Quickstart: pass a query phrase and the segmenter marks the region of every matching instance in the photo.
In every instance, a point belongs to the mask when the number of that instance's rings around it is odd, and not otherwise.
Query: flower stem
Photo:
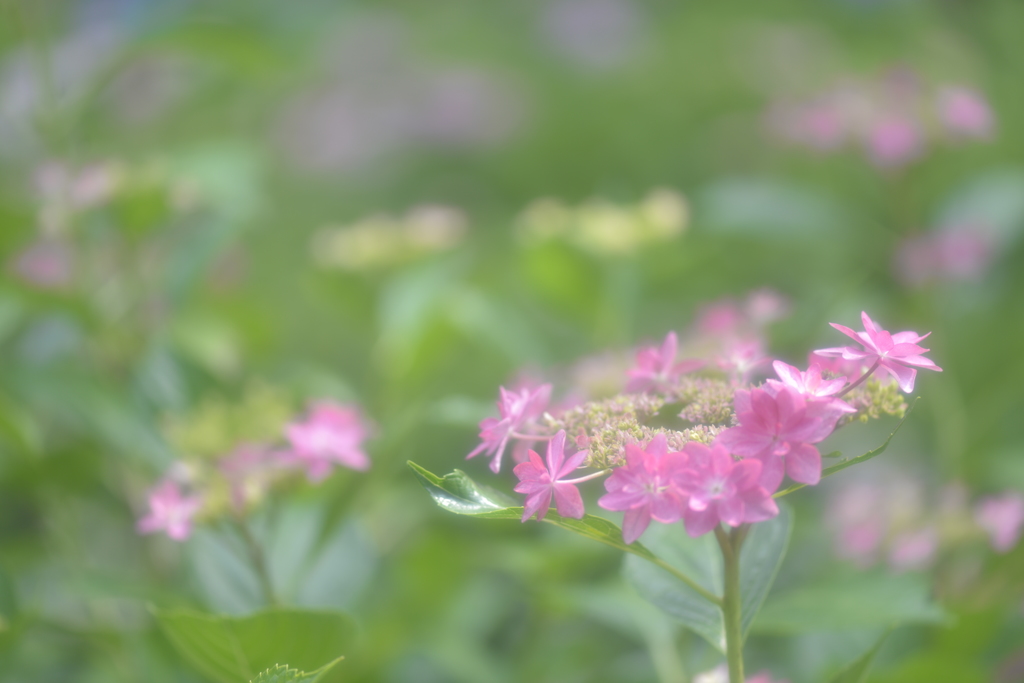
[[[612,472],[612,468],[607,468],[575,479],[567,480],[560,480],[559,483],[573,484],[577,484],[601,477]]]
[[[264,599],[268,605],[273,606],[280,604],[272,585],[262,546],[254,536],[245,519],[240,516],[236,518],[236,526],[246,546],[252,566],[257,576]]]
[[[740,584],[740,549],[748,529],[748,525],[743,525],[727,533],[720,525],[714,530],[722,552],[724,572],[724,593],[721,607],[723,614],[725,631],[726,649],[730,683],[744,683],[742,615],[742,608]]]
[[[553,439],[555,435],[541,435],[525,434],[513,431],[509,435],[513,438],[520,440],[531,441],[549,441]]]
[[[880,365],[880,360],[876,360],[874,364],[869,369],[869,370],[839,393],[835,395],[835,398],[840,398],[862,383],[876,371]]]

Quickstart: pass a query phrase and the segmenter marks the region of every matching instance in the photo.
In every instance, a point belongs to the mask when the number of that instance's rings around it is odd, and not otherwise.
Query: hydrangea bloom
[[[684,452],[669,452],[665,434],[659,434],[642,447],[635,444],[626,445],[625,450],[626,465],[616,469],[605,482],[606,494],[599,499],[598,504],[606,510],[625,512],[623,523],[623,538],[627,544],[636,541],[647,528],[652,518],[663,523],[672,523],[680,520],[684,509],[686,492],[679,486],[678,479],[687,460]]]
[[[202,501],[197,497],[183,495],[176,482],[167,478],[149,493],[149,513],[137,522],[138,533],[148,534],[164,530],[170,538],[176,541],[183,541],[190,537],[193,517],[201,507]]]
[[[939,92],[939,114],[943,124],[950,133],[960,136],[986,138],[991,135],[994,125],[992,112],[988,104],[982,95],[973,89],[965,87],[948,87]]]
[[[627,371],[629,379],[626,390],[630,392],[638,392],[653,389],[662,388],[675,377],[702,368],[705,362],[699,360],[684,360],[676,363],[676,357],[678,349],[678,340],[675,331],[668,333],[660,348],[656,347],[647,347],[640,350],[636,357],[636,367]]]
[[[689,442],[682,451],[688,456],[687,468],[677,475],[677,484],[689,493],[688,505],[684,513],[686,529],[690,537],[698,537],[710,531],[721,522],[734,527],[743,523],[764,521],[778,515],[779,510],[772,497],[771,492],[760,485],[762,465],[757,459],[737,460],[718,442],[709,446],[695,442]]]
[[[285,434],[292,449],[286,460],[305,467],[308,478],[315,483],[329,475],[335,464],[362,471],[369,469],[370,461],[362,446],[362,442],[369,436],[369,429],[359,409],[353,405],[343,405],[330,402],[315,403],[305,421],[291,423],[286,427]]]
[[[850,346],[815,350],[816,354],[828,356],[839,356],[848,360],[857,360],[867,363],[876,363],[896,379],[904,392],[909,393],[913,391],[917,372],[914,366],[937,371],[942,371],[937,365],[922,355],[930,350],[917,345],[931,333],[920,336],[910,330],[892,334],[877,325],[866,312],[862,312],[862,321],[866,330],[858,333],[847,327],[834,323],[829,323],[833,327],[861,344],[862,349]]]
[[[767,389],[770,393],[777,394],[784,386],[794,390],[812,403],[816,402],[822,404],[833,410],[849,413],[855,413],[856,409],[838,398],[831,398],[846,386],[846,377],[840,377],[833,379],[823,379],[821,367],[813,363],[805,373],[795,367],[776,360],[772,365],[781,380],[767,379]]]
[[[985,498],[975,508],[975,520],[989,535],[992,546],[997,552],[1003,553],[1007,552],[1015,546],[1020,537],[1024,522],[1024,497],[1014,493],[1010,493],[1002,496]]]
[[[579,468],[588,455],[586,451],[577,452],[566,460],[564,452],[566,437],[565,430],[560,430],[548,443],[545,463],[535,451],[529,450],[527,461],[517,465],[513,471],[520,481],[514,488],[515,492],[527,494],[524,506],[523,522],[535,515],[538,520],[542,520],[550,507],[552,496],[555,500],[558,514],[563,517],[582,518],[584,514],[584,504],[575,483],[571,481],[561,481],[564,477]]]
[[[788,386],[781,386],[774,395],[766,389],[736,390],[734,401],[738,426],[724,430],[716,439],[732,453],[744,457],[758,457],[763,463],[762,484],[773,493],[782,481],[784,471],[795,481],[807,484],[817,484],[821,474],[821,454],[812,444],[822,441],[833,431],[842,412],[826,404],[810,403]]]
[[[479,423],[481,444],[466,456],[469,459],[484,452],[493,457],[489,468],[494,472],[499,472],[504,451],[510,439],[531,420],[541,415],[549,402],[552,386],[548,384],[544,384],[534,389],[524,388],[517,391],[510,391],[500,387],[500,397],[497,403],[500,418],[486,418]]]

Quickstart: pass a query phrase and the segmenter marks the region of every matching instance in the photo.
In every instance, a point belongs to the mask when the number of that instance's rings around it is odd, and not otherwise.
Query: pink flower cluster
[[[822,472],[821,454],[816,446],[832,433],[842,417],[858,411],[840,398],[880,368],[894,377],[905,391],[912,391],[917,367],[938,370],[917,344],[923,337],[911,332],[890,333],[880,328],[866,313],[862,314],[865,330],[857,333],[841,325],[832,325],[861,345],[821,350],[811,357],[827,363],[833,358],[865,372],[855,379],[825,373],[817,362],[804,371],[777,360],[773,364],[778,377],[756,387],[735,389],[733,399],[734,425],[720,430],[710,444],[691,440],[671,448],[665,432],[644,441],[624,444],[621,461],[606,469],[575,478],[569,476],[587,463],[588,438],[584,433],[568,445],[565,430],[546,436],[536,418],[546,411],[551,385],[511,393],[503,388],[498,406],[501,419],[489,418],[481,422],[481,443],[467,458],[486,452],[493,456],[491,469],[498,472],[503,450],[510,440],[548,441],[546,462],[534,451],[513,470],[520,481],[515,490],[526,495],[523,519],[545,517],[553,499],[561,517],[583,518],[585,508],[577,484],[609,474],[598,505],[606,510],[624,512],[623,537],[628,544],[640,538],[652,520],[667,524],[682,521],[691,537],[703,535],[721,524],[733,527],[766,520],[779,514],[773,496],[785,477],[809,486],[819,483]],[[637,355],[637,367],[629,371],[630,390],[660,390],[680,374],[697,369],[699,361],[677,362],[677,335],[670,333],[661,347],[644,349]]]
[[[310,482],[319,482],[328,476],[337,465],[362,472],[370,468],[370,460],[362,445],[370,435],[370,426],[358,406],[327,401],[319,401],[312,404],[306,416],[285,426],[284,433],[289,447],[281,448],[263,444],[241,444],[219,461],[217,472],[227,484],[232,506],[240,512],[251,502],[260,498],[279,475],[295,470],[303,470]],[[161,481],[150,493],[148,499],[149,511],[137,524],[138,531],[145,534],[163,531],[173,540],[184,541],[190,536],[193,518],[203,509],[204,497],[200,494],[184,495],[179,480],[191,478],[170,476]],[[210,482],[197,481],[198,486]]]
[[[873,165],[884,168],[900,167],[921,158],[930,140],[991,139],[995,128],[994,116],[986,100],[978,91],[965,86],[951,85],[934,88],[929,86],[909,69],[895,69],[876,79],[845,79],[834,86],[804,101],[774,103],[767,115],[769,129],[780,139],[823,152],[836,150],[849,143],[861,145]]]
[[[997,241],[991,231],[975,225],[959,225],[909,237],[902,242],[896,252],[893,264],[893,271],[896,277],[907,286],[916,288],[938,283],[979,280],[997,255]]]

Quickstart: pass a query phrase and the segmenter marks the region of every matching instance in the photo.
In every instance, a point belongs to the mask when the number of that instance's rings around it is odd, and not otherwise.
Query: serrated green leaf
[[[902,426],[912,411],[918,399],[915,399],[907,409],[903,417],[883,443],[878,447],[859,456],[845,460],[823,469],[821,477],[823,479],[844,469],[871,459],[879,455],[886,450],[892,439]],[[781,497],[805,487],[807,484],[795,484],[774,494],[775,499]],[[824,457],[832,458],[841,456],[840,452],[833,452]]]
[[[356,639],[356,625],[345,613],[291,608],[272,608],[243,617],[218,616],[190,610],[154,611],[163,630],[177,651],[202,674],[219,683],[235,683],[252,679],[262,672],[284,662],[301,670],[316,670],[337,659],[341,653],[351,649]]]
[[[865,683],[875,658],[889,634],[887,630],[867,652],[849,665],[835,676],[830,679],[829,683]]]
[[[264,671],[249,683],[316,683],[321,677],[332,669],[344,657],[341,657],[312,672],[303,672],[284,664],[279,664]]]
[[[876,573],[841,579],[833,579],[826,583],[796,588],[774,597],[766,603],[754,627],[758,633],[785,634],[810,633],[886,627],[901,623],[942,623],[947,617],[940,606],[931,600],[929,583],[922,577],[910,574],[895,576]]]
[[[700,597],[693,589],[659,567],[627,558],[624,570],[625,577],[642,596],[723,651],[725,647],[724,621],[721,610]],[[766,597],[784,557],[792,528],[792,516],[787,507],[780,505],[780,514],[774,519],[752,525],[740,552],[740,577],[744,634],[749,630]],[[723,573],[721,553],[717,543],[711,533],[695,539],[687,535],[682,525],[654,525],[645,534],[649,548],[659,557],[686,575],[692,577],[710,593],[722,594]]]
[[[462,471],[456,470],[441,478],[410,461],[407,463],[439,506],[453,513],[487,519],[521,520],[524,510],[523,506],[516,506],[508,496],[495,490],[477,483]],[[586,515],[581,519],[566,518],[549,511],[543,521],[573,532],[661,566],[664,570],[673,574],[680,582],[690,584],[695,595],[703,595],[704,600],[717,604],[720,600],[713,594],[708,592],[679,568],[667,564],[638,541],[628,545],[623,541],[621,528],[609,520],[592,515]]]

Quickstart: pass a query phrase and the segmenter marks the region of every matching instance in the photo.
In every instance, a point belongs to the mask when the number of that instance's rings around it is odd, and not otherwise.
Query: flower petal
[[[822,467],[820,453],[817,448],[809,444],[803,443],[794,446],[786,457],[786,471],[789,477],[795,481],[810,485],[815,485],[820,481]]]

